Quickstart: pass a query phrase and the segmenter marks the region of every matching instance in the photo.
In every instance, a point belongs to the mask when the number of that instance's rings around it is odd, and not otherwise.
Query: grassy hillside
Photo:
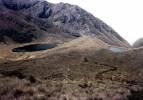
[[[104,49],[102,50],[96,50],[89,53],[85,51],[79,52],[77,50],[64,53],[61,52],[56,54],[47,55],[47,57],[28,60],[23,61],[5,62],[0,64],[0,72],[2,76],[0,81],[2,82],[1,87],[3,87],[1,91],[3,94],[3,91],[8,91],[1,98],[13,98],[22,99],[27,98],[24,100],[31,98],[34,100],[35,98],[39,100],[44,98],[44,100],[49,100],[62,98],[60,99],[73,99],[71,100],[79,99],[83,99],[87,100],[94,99],[105,100],[110,99],[117,100],[115,99],[124,100],[142,100],[142,75],[143,71],[142,64],[142,55],[142,49],[131,50],[127,52],[121,53],[114,53],[110,51]],[[8,80],[8,85],[3,84]]]

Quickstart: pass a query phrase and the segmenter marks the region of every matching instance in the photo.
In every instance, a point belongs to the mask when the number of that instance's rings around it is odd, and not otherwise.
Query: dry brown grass
[[[22,80],[12,77],[11,78],[7,77],[1,76],[0,81],[1,82],[0,87],[1,88],[0,93],[0,99],[3,100],[109,100],[107,99],[112,100],[128,100],[128,98],[131,94],[131,91],[140,91],[141,89],[138,85],[134,85],[130,86],[127,84],[113,81],[109,80],[99,80],[92,82],[94,81],[87,81],[83,80],[77,81],[66,80],[62,81],[57,81],[47,80],[34,83],[30,83],[29,81],[24,79]]]
[[[34,59],[15,61],[0,61],[0,73],[3,74],[0,78],[0,88],[1,86],[0,95],[2,100],[44,100],[86,100],[129,100],[127,99],[136,100],[142,100],[142,80],[143,70],[142,66],[143,62],[142,63],[143,54],[142,49],[129,50],[129,51],[121,53],[114,53],[108,50],[104,49],[100,50],[101,49],[93,49],[94,45],[86,46],[91,50],[85,48],[81,50],[80,45],[84,40],[88,39],[88,37],[85,37],[78,40],[74,40],[69,43],[70,46],[68,48],[68,43],[63,44],[63,47],[61,46],[42,53],[40,52],[32,53],[35,54],[40,55],[44,54],[44,56],[39,56],[38,58]],[[21,78],[17,75],[25,76]],[[131,99],[138,97],[140,99]],[[94,41],[90,40],[91,44]],[[82,45],[86,45],[86,41],[85,44],[83,43]],[[74,45],[76,41],[77,45]],[[14,72],[18,70],[18,73]]]
[[[137,55],[142,55],[142,51],[138,50],[121,53],[116,54],[106,50],[100,50],[98,51],[89,53],[89,52],[80,53],[75,51],[50,55],[46,57],[42,58],[33,59],[24,61],[9,62],[1,63],[0,68],[1,72],[11,73],[9,74],[3,74],[0,79],[1,85],[1,90],[2,94],[4,91],[8,92],[3,95],[0,96],[5,100],[15,100],[13,99],[22,100],[60,100],[60,99],[75,100],[114,100],[118,99],[121,100],[127,100],[130,98],[133,100],[137,100],[132,98],[140,98],[138,100],[142,100],[142,72],[143,70],[141,66],[142,64],[141,60],[142,56]],[[10,72],[13,71],[16,70],[24,76],[22,79],[17,76],[18,74]],[[116,70],[112,70],[112,66],[116,68]]]

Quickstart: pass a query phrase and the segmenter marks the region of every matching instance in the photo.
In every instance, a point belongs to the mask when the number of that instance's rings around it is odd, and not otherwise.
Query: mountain
[[[142,45],[142,39],[135,43],[136,48],[130,48],[130,45],[116,32],[109,26],[102,21],[78,6],[64,3],[53,4],[43,0],[0,0],[0,100],[143,100],[143,61],[142,63],[143,55],[143,47],[139,47]],[[45,51],[45,47],[48,48]]]
[[[90,36],[94,36],[106,43],[110,45],[118,46],[123,47],[129,47],[129,44],[116,32],[110,27],[102,21],[94,16],[83,9],[77,6],[63,3],[53,4],[46,1],[40,0],[0,0],[0,14],[1,16],[0,21],[0,25],[2,25],[0,28],[0,41],[6,41],[7,43],[7,38],[9,38],[14,41],[17,42],[24,43],[31,42],[35,40],[45,39],[52,35],[54,37],[58,40],[61,40],[66,39],[64,40],[79,38],[77,37],[81,37],[84,35]]]
[[[141,38],[137,40],[133,45],[133,47],[138,48],[138,47],[142,47],[143,45],[143,38]]]

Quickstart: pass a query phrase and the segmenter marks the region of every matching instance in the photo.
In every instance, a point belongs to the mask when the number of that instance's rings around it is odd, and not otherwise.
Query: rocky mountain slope
[[[0,37],[1,37],[0,41],[6,41],[7,37],[11,39],[16,42],[31,42],[31,41],[49,37],[50,34],[54,37],[58,37],[57,39],[61,38],[66,39],[77,38],[83,35],[95,36],[96,37],[100,39],[106,43],[110,45],[120,46],[124,47],[128,47],[129,45],[123,38],[110,27],[102,21],[95,17],[91,14],[89,13],[77,6],[68,4],[61,3],[57,4],[53,4],[46,1],[40,0],[0,0],[0,14],[1,16],[0,21],[0,25],[2,25],[0,28]]]
[[[138,48],[138,47],[142,47],[143,45],[143,38],[139,39],[133,44],[133,47]]]

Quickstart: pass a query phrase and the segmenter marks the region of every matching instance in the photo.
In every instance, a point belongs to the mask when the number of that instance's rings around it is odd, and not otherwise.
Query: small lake
[[[115,53],[120,53],[126,51],[124,49],[115,47],[110,47],[110,50]]]
[[[54,44],[32,44],[30,45],[26,45],[22,47],[18,47],[11,50],[14,52],[29,52],[40,51],[54,48],[58,45]]]

